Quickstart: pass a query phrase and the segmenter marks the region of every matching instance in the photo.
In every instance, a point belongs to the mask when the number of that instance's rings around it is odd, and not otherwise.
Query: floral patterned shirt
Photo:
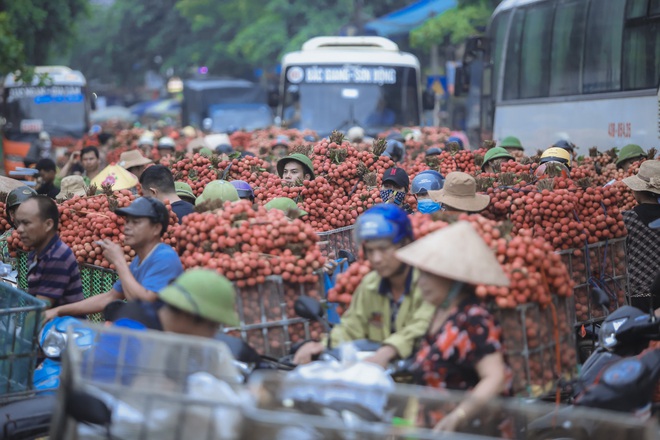
[[[450,311],[448,316],[438,331],[434,334],[427,333],[423,340],[413,368],[421,384],[437,388],[442,388],[456,390],[469,390],[475,387],[480,379],[475,365],[483,358],[488,355],[502,350],[501,337],[501,328],[487,309],[476,298],[471,296]]]

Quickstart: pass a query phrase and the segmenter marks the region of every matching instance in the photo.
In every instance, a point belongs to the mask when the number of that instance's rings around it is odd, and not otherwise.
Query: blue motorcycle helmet
[[[463,150],[464,150],[464,146],[463,142],[459,137],[455,136],[450,136],[447,140],[446,144],[451,143],[449,142],[454,142],[458,144],[460,149]]]
[[[404,160],[405,154],[405,145],[397,139],[391,139],[387,141],[385,150],[382,155],[392,158],[395,162],[399,162]]]
[[[412,241],[414,239],[412,225],[406,212],[401,208],[393,204],[378,204],[369,209],[359,216],[356,222],[355,229],[355,236],[357,243],[362,244],[367,241],[385,239],[390,241],[394,244],[398,244],[407,238]]]
[[[434,170],[426,170],[421,172],[412,180],[411,191],[414,195],[423,195],[428,193],[428,191],[433,191],[442,189],[444,185],[444,178],[441,173]]]

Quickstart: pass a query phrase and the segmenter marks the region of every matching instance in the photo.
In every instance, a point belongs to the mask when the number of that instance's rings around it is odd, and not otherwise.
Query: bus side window
[[[520,98],[528,98],[543,97],[548,96],[550,61],[552,22],[552,18],[554,7],[554,2],[547,2],[528,9],[526,13],[522,38],[520,83]]]
[[[581,0],[572,0],[558,4],[555,14],[552,42],[552,54],[550,66],[550,87],[549,96],[573,95],[581,93],[581,85],[580,76],[582,64],[587,3]]]
[[[625,6],[626,0],[611,0],[607,1],[591,1],[587,21],[584,68],[583,73],[583,93],[589,93],[616,91],[621,89],[621,54]]]
[[[624,90],[655,88],[660,77],[660,1],[654,0],[648,8],[648,0],[644,1],[628,1],[626,13],[628,19],[624,30],[623,47],[623,69],[622,78]]]
[[[517,9],[514,14],[513,20],[511,25],[506,56],[506,66],[504,76],[504,85],[503,100],[516,99],[519,97],[520,71],[520,66],[521,62],[520,58],[522,41],[521,42],[525,13],[525,9]]]

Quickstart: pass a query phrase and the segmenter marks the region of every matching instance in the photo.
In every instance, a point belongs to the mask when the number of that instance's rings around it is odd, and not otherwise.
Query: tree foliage
[[[443,14],[429,20],[421,26],[410,33],[410,41],[412,46],[417,48],[426,49],[430,48],[434,44],[459,44],[470,36],[480,33],[479,29],[485,27],[494,9],[499,1],[487,0],[461,0],[456,8],[448,11]]]
[[[134,85],[142,81],[144,72],[148,70],[173,71],[176,75],[185,76],[196,66],[208,66],[212,75],[250,76],[254,69],[272,69],[278,64],[283,54],[289,51],[298,50],[305,41],[315,36],[336,35],[343,26],[358,21],[364,22],[408,5],[410,0],[383,0],[376,2],[361,0],[177,0],[116,0],[111,6],[92,5],[89,16],[78,22],[78,37],[67,61],[71,66],[80,69],[87,77],[124,85]]]
[[[41,65],[47,63],[52,50],[56,47],[62,47],[72,42],[75,34],[74,25],[76,18],[86,13],[87,0],[0,0],[0,57],[2,61],[0,69],[1,74],[25,69],[25,65]]]

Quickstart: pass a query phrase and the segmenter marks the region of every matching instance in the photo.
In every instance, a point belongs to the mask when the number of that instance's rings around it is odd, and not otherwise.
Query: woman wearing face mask
[[[394,167],[385,171],[382,180],[380,195],[383,203],[393,203],[405,210],[408,214],[412,214],[413,212],[412,208],[404,201],[409,189],[410,182],[408,174],[401,168]]]
[[[428,192],[442,189],[444,184],[444,178],[439,172],[432,170],[426,170],[418,174],[412,181],[412,192],[417,199],[417,209],[420,213],[429,214],[433,213],[441,209],[441,204],[431,199]]]

